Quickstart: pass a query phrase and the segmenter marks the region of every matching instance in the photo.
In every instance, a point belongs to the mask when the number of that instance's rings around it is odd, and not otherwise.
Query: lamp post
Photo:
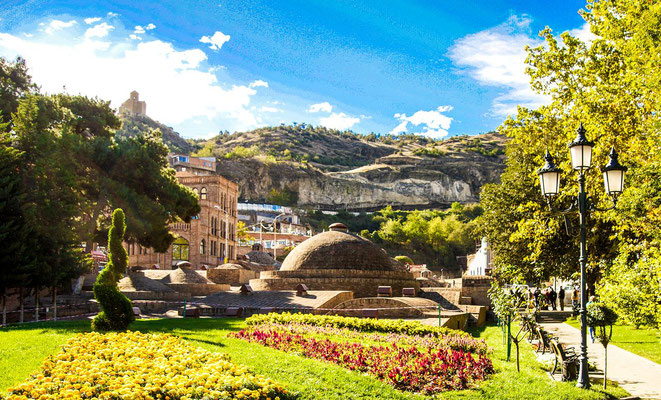
[[[610,159],[607,165],[602,168],[605,190],[612,198],[613,204],[610,208],[600,209],[593,204],[587,196],[585,172],[590,168],[593,143],[587,140],[584,127],[580,124],[574,141],[569,144],[572,166],[578,173],[579,193],[568,209],[559,212],[566,215],[578,207],[580,226],[579,232],[580,238],[580,291],[581,299],[580,303],[581,341],[579,358],[580,368],[576,387],[585,388],[590,388],[588,369],[586,326],[586,281],[585,277],[587,259],[586,242],[586,222],[589,210],[606,211],[614,208],[617,201],[617,196],[623,192],[624,176],[627,168],[619,164],[617,152],[612,148],[609,155]],[[554,165],[553,159],[547,150],[545,157],[545,165],[538,170],[542,194],[546,197],[550,209],[555,211],[551,204],[551,198],[559,193],[561,170]]]
[[[276,251],[277,253],[277,241],[276,237],[277,227],[276,223],[279,217],[280,218],[282,216],[287,215],[287,213],[281,213],[274,218],[273,224],[274,232],[273,257],[275,260],[277,256]]]

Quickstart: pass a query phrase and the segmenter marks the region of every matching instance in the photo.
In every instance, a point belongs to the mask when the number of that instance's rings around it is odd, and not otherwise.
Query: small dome
[[[287,271],[317,269],[345,269],[368,270],[394,270],[392,262],[384,250],[368,240],[350,233],[334,230],[315,235],[294,248],[285,259],[280,270]]]
[[[265,252],[259,251],[251,251],[246,254],[246,256],[250,262],[259,264],[268,265],[275,265],[277,262],[272,256]]]
[[[244,267],[238,264],[232,263],[228,263],[217,266],[215,269],[224,270],[238,270],[245,269]]]
[[[207,279],[196,272],[192,270],[188,269],[184,269],[178,268],[169,273],[162,281],[165,283],[180,284],[205,284],[210,283]]]

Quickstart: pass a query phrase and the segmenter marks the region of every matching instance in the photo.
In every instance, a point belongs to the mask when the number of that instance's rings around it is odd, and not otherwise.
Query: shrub
[[[467,333],[462,331],[447,328],[424,325],[418,321],[398,320],[380,320],[368,318],[360,318],[324,315],[280,313],[271,313],[267,314],[256,314],[246,319],[246,324],[251,325],[257,325],[270,322],[283,324],[292,323],[297,323],[315,326],[330,326],[338,328],[347,328],[362,332],[370,332],[399,333],[411,335],[432,335],[439,336],[449,334],[464,336],[471,336]]]
[[[95,298],[100,305],[101,311],[92,322],[92,329],[99,331],[125,330],[135,318],[132,309],[131,301],[117,289],[117,281],[126,270],[128,262],[128,255],[122,244],[126,227],[123,209],[116,209],[113,213],[112,225],[109,231],[109,256],[110,260],[105,268],[99,275],[93,287]]]
[[[226,354],[212,352],[192,346],[180,338],[167,334],[145,334],[138,332],[101,334],[97,333],[80,334],[68,341],[60,352],[47,358],[39,371],[26,381],[10,389],[8,398],[31,399],[93,398],[106,399],[217,399],[236,398],[253,399],[294,398],[280,385],[269,379],[259,375],[253,375],[246,367],[233,364]]]

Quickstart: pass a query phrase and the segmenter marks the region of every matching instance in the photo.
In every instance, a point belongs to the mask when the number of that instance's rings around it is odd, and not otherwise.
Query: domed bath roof
[[[280,270],[285,271],[320,269],[346,269],[369,270],[391,270],[395,269],[390,258],[382,249],[370,241],[363,238],[336,228],[316,235],[294,248],[285,259]]]

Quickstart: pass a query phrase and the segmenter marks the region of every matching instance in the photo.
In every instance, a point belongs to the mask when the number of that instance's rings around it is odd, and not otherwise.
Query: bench
[[[362,317],[365,318],[373,318],[378,319],[378,310],[376,309],[363,309],[362,312]]]
[[[556,371],[559,365],[561,366],[562,377],[562,381],[575,380],[577,379],[578,366],[579,364],[577,355],[572,347],[565,348],[555,339],[551,339],[550,343],[555,356],[555,361],[553,369],[551,373],[553,375]]]
[[[392,287],[390,286],[378,286],[377,293],[377,297],[392,297]]]
[[[258,309],[258,314],[268,314],[274,312],[275,312],[275,308],[271,307],[262,307]]]
[[[536,330],[538,340],[539,340],[537,352],[541,351],[543,355],[547,349],[552,352],[551,342],[549,342],[553,339],[557,340],[558,339],[547,332],[539,326],[536,326],[535,330]]]
[[[141,313],[141,311],[139,307],[132,307],[132,310],[135,317],[139,317]]]
[[[402,296],[405,297],[415,297],[415,288],[402,288]]]
[[[191,318],[199,318],[200,314],[200,310],[195,306],[191,306],[187,307],[185,306],[180,308],[182,317]]]

